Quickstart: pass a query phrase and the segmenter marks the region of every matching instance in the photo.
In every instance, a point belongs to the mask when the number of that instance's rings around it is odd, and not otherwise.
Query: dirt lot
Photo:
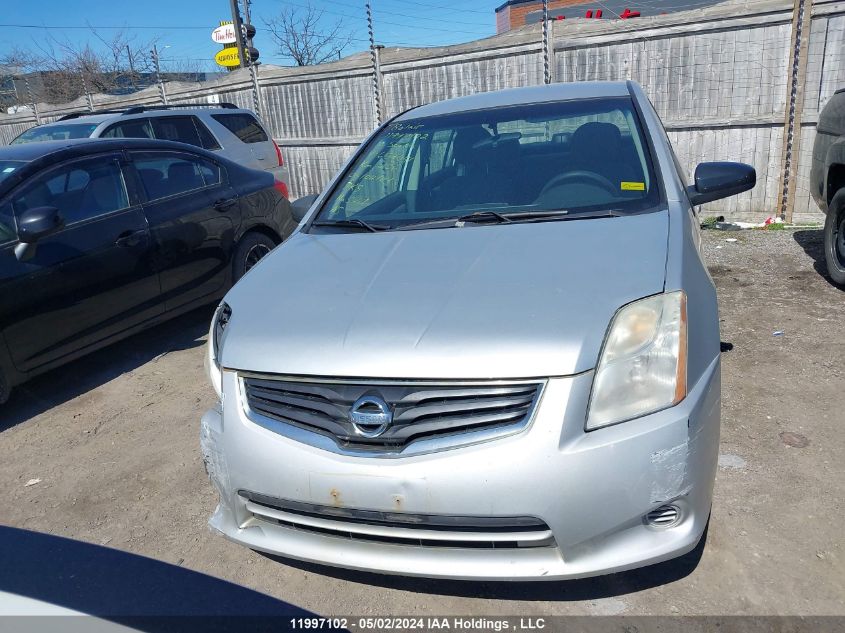
[[[224,578],[324,614],[513,614],[845,614],[845,554],[842,523],[845,482],[845,293],[822,277],[820,230],[777,231],[704,232],[705,253],[720,294],[723,347],[723,417],[721,456],[709,537],[702,552],[659,566],[599,579],[564,583],[512,584],[419,581],[339,571],[274,560],[230,543],[205,528],[217,499],[204,474],[198,447],[199,417],[215,398],[203,374],[202,350],[211,309],[198,311],[43,377],[21,388],[0,414],[0,524],[56,534],[137,553]]]

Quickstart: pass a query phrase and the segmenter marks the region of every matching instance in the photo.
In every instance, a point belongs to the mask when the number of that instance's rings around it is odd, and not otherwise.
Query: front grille
[[[541,383],[491,384],[460,385],[409,383],[374,384],[346,382],[308,382],[253,376],[242,378],[248,414],[257,414],[288,425],[330,437],[340,448],[370,451],[399,451],[415,441],[475,431],[495,429],[515,430],[527,424],[541,390]],[[367,429],[353,425],[349,415],[353,404],[364,396],[376,396],[382,399],[392,413],[392,423],[377,436],[368,438],[364,433]]]
[[[239,495],[247,500],[246,508],[254,519],[301,531],[353,540],[422,547],[441,547],[480,549],[506,549],[550,546],[555,544],[551,529],[539,518],[524,516],[492,517],[445,515],[429,515],[340,508],[285,500],[247,491],[240,490]]]

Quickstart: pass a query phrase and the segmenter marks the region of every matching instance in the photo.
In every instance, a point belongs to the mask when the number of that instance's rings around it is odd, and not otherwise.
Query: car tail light
[[[274,182],[274,188],[282,194],[285,198],[289,198],[289,194],[287,186],[284,182],[278,180]]]
[[[280,148],[277,143],[273,141],[278,161],[278,166],[283,166],[284,163],[282,154]]]

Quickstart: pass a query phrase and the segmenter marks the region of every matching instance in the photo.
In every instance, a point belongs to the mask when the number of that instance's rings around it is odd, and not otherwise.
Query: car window
[[[207,186],[218,184],[221,182],[221,167],[212,161],[198,158],[197,162],[205,184]]]
[[[37,177],[18,192],[12,195],[12,204],[17,217],[29,209],[45,206],[57,207],[66,225],[68,225],[130,207],[122,173],[117,161],[111,158],[98,157],[74,162],[57,168]]]
[[[21,134],[12,141],[11,144],[21,144],[31,142],[35,142],[55,140],[63,140],[89,137],[97,127],[98,123],[89,123],[85,124],[79,123],[74,124],[53,124],[31,128]]]
[[[197,130],[192,117],[188,116],[168,116],[166,117],[155,117],[151,119],[155,136],[157,139],[177,141],[197,146],[202,146]]]
[[[0,160],[0,183],[26,164],[27,163],[24,161],[4,160]]]
[[[100,136],[103,138],[154,138],[152,128],[148,119],[131,119],[109,126]]]
[[[388,125],[359,156],[319,213],[319,221],[359,217],[384,226],[394,227],[429,220],[447,219],[485,210],[514,214],[544,211],[593,211],[636,212],[654,208],[660,198],[652,161],[630,98],[611,98],[532,104],[397,121]]]
[[[0,244],[16,239],[16,230],[14,218],[11,205],[7,203],[7,204],[0,206]]]
[[[232,114],[216,114],[212,115],[213,119],[220,123],[236,136],[244,143],[251,143],[264,142],[269,140],[267,135],[254,116],[247,113],[234,113]]]
[[[220,150],[220,145],[202,121],[196,117],[192,117],[198,133],[201,142],[201,146],[205,149],[212,150]]]
[[[196,190],[219,183],[221,179],[219,166],[207,159],[179,154],[133,153],[133,161],[138,173],[148,200],[152,201]]]

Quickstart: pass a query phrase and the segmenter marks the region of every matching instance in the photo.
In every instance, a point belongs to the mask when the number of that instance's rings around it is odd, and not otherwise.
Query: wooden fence
[[[752,0],[726,3],[699,10],[631,20],[573,20],[552,23],[549,48],[552,81],[635,80],[643,86],[663,120],[681,164],[692,174],[696,163],[707,160],[740,160],[756,166],[759,184],[749,193],[708,205],[706,213],[753,221],[784,212],[795,221],[817,221],[821,217],[809,194],[810,157],[819,110],[836,90],[845,86],[845,2],[833,0]],[[293,197],[319,191],[376,123],[374,85],[381,89],[382,116],[389,116],[421,104],[486,91],[543,83],[543,47],[540,25],[536,24],[515,31],[465,44],[441,48],[380,50],[380,77],[374,82],[370,53],[360,53],[333,63],[300,69],[260,65],[255,83],[247,70],[239,70],[214,83],[165,85],[169,103],[206,103],[210,96],[251,108],[256,107],[282,149],[292,174],[290,186]],[[62,106],[38,104],[38,120],[43,123],[70,111],[159,103],[159,88],[149,88],[128,96],[93,95]],[[0,115],[0,143],[6,143],[37,120],[30,114]]]

